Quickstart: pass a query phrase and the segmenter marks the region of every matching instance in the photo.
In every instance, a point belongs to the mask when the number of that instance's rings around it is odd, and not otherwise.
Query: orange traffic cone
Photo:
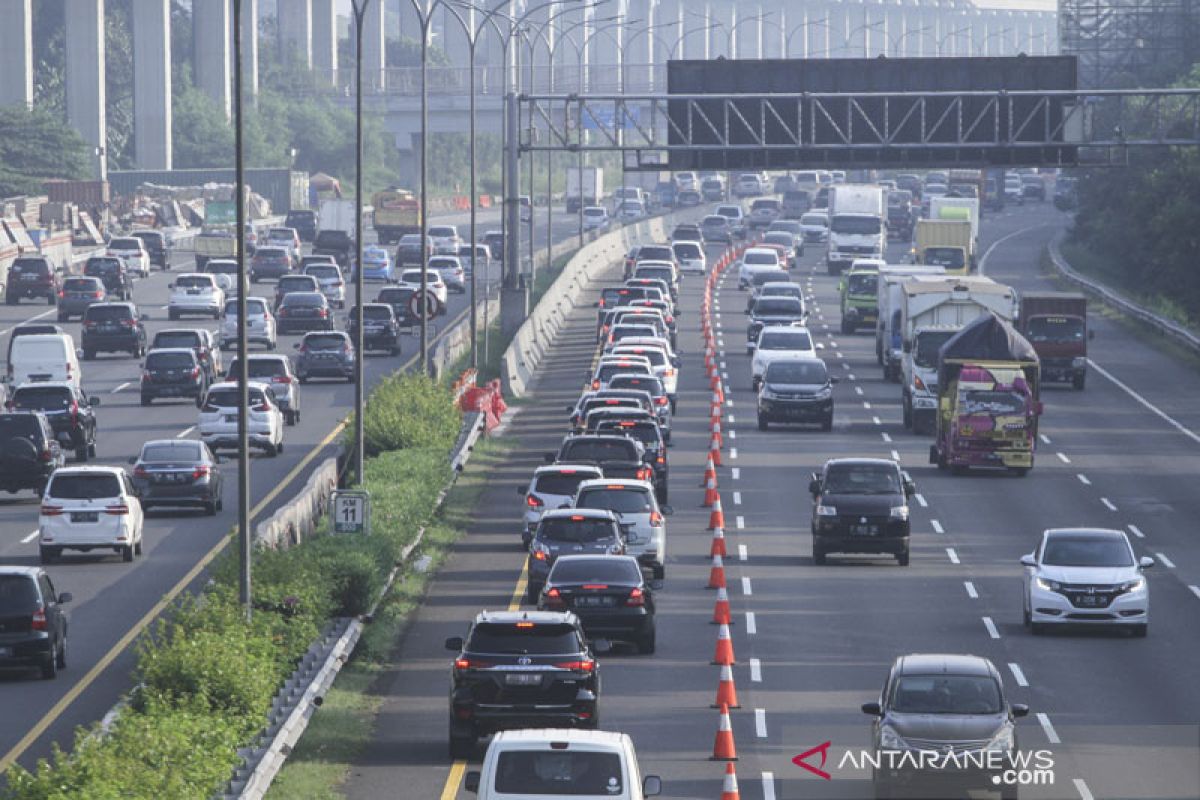
[[[711,664],[718,665],[734,665],[735,660],[729,626],[728,624],[721,624],[718,637],[714,658]]]
[[[714,528],[712,543],[710,547],[710,556],[715,555],[719,555],[723,558],[727,556],[725,538],[722,527]]]
[[[703,474],[701,483],[698,485],[702,488],[706,487],[710,478],[715,478],[716,474],[714,464],[712,460],[711,454],[707,457],[705,470]]]
[[[721,431],[720,416],[715,416],[712,420],[712,430],[713,440],[717,442],[717,446],[719,447],[723,446],[723,439]]]
[[[715,438],[711,440],[710,449],[710,457],[712,460],[714,465],[718,467],[722,466],[722,463],[720,453],[720,446]]]
[[[721,502],[718,496],[713,505],[710,515],[710,522],[708,528],[710,531],[719,528],[724,528],[725,524]]]
[[[715,701],[711,708],[718,708],[725,706],[732,709],[741,707],[738,701],[731,667],[726,664],[721,667],[718,687]]]
[[[712,557],[712,565],[710,571],[710,578],[706,588],[713,589],[718,589],[726,587],[726,578],[723,563],[723,557],[715,553]]]
[[[715,475],[708,479],[703,502],[701,506],[711,508],[719,498],[719,494],[717,488],[717,483]]]
[[[736,761],[737,758],[728,707],[722,706],[720,712],[720,721],[714,744],[713,754],[710,760],[719,761]]]
[[[714,609],[712,624],[723,624],[728,625],[732,624],[731,614],[727,591],[726,587],[719,587],[717,590],[717,597]]]
[[[723,791],[721,796],[721,800],[740,800],[740,796],[734,766],[732,762],[728,763],[724,779]]]

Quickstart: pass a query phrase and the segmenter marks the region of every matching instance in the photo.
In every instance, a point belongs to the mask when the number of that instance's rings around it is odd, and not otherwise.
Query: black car
[[[497,231],[489,231],[484,234],[483,243],[487,245],[493,259],[502,261],[504,257],[504,233]]]
[[[779,359],[768,364],[758,385],[757,414],[758,430],[766,431],[771,423],[819,423],[824,431],[832,430],[834,407],[832,387],[839,379],[829,374],[824,361],[818,358],[794,359]]]
[[[170,348],[188,348],[194,351],[209,384],[217,382],[223,370],[221,352],[211,331],[203,328],[175,328],[160,331],[156,333],[150,345],[150,350]]]
[[[444,646],[457,655],[451,667],[449,702],[449,752],[452,759],[472,757],[478,738],[500,730],[531,727],[565,727],[594,728],[598,725],[599,669],[578,617],[570,612],[526,611],[482,612],[476,616],[465,637],[449,637]],[[597,645],[595,653],[607,652],[607,645]]]
[[[71,593],[57,593],[48,574],[41,567],[0,566],[0,668],[38,668],[45,679],[55,679],[58,670],[66,667],[66,651],[68,631],[68,618],[61,606],[72,601]]]
[[[570,610],[578,617],[586,634],[593,639],[601,638],[632,642],[642,654],[652,654],[656,647],[655,603],[653,593],[661,585],[660,581],[647,581],[642,568],[635,557],[620,555],[571,555],[562,556],[556,560],[540,593],[538,602],[540,610],[561,611]]]
[[[661,503],[668,503],[668,489],[669,467],[666,444],[656,417],[652,419],[602,419],[597,422],[595,429],[597,433],[614,433],[633,438],[642,443],[644,450],[643,461],[653,469],[653,482],[657,499]]]
[[[85,261],[83,275],[98,278],[103,284],[109,296],[122,300],[131,300],[133,290],[133,276],[126,263],[123,259],[115,256],[94,256]]]
[[[198,506],[210,517],[223,508],[222,494],[223,482],[216,458],[205,443],[186,439],[167,439],[144,442],[139,456],[128,460],[134,466],[131,481],[144,511],[156,506]]]
[[[763,327],[770,325],[782,325],[803,324],[806,318],[806,311],[803,301],[796,297],[773,295],[765,295],[756,300],[750,312],[747,334],[747,348],[753,349]]]
[[[264,246],[256,249],[250,263],[250,282],[257,282],[265,278],[274,278],[278,279],[292,272],[292,260],[286,248],[271,246]]]
[[[131,302],[97,304],[89,307],[84,314],[81,342],[84,360],[94,359],[98,352],[125,351],[138,358],[145,353],[146,333],[143,323],[149,317],[139,314],[137,307]]]
[[[681,241],[702,241],[700,228],[699,225],[688,223],[682,223],[675,226],[670,237],[672,242]]]
[[[312,242],[317,234],[317,216],[315,211],[306,209],[295,209],[288,212],[285,218],[284,226],[295,229],[303,242]]]
[[[605,434],[567,435],[563,441],[557,454],[551,453],[545,455],[545,463],[594,464],[600,466],[607,478],[624,478],[647,481],[653,481],[653,469],[645,463],[644,448],[639,441],[621,435]]]
[[[334,327],[334,314],[322,292],[292,292],[284,297],[276,312],[277,331],[281,334],[287,333],[315,331],[332,331]]]
[[[313,377],[331,377],[353,382],[355,377],[355,353],[353,344],[348,335],[342,332],[329,331],[306,333],[302,340],[294,345],[298,352],[295,364],[297,379],[303,384]]]
[[[614,512],[604,509],[586,509],[560,508],[544,511],[531,538],[527,563],[526,601],[530,603],[538,603],[542,588],[552,567],[560,555],[573,554],[616,555],[625,553],[624,534],[618,517]]]
[[[396,317],[398,325],[402,327],[412,327],[420,324],[419,318],[413,315],[410,305],[411,298],[419,290],[412,286],[395,286],[381,289],[373,302],[390,305]]]
[[[23,489],[32,489],[40,496],[44,491],[53,472],[65,464],[65,457],[48,418],[42,412],[0,413],[0,489],[12,494]]]
[[[166,237],[162,232],[154,230],[138,230],[131,233],[132,237],[140,239],[149,255],[150,265],[159,267],[164,270],[170,270],[168,243]]]
[[[1018,744],[1015,721],[1029,714],[1029,706],[1009,702],[1000,673],[989,660],[975,655],[943,654],[910,654],[895,659],[877,701],[861,705],[862,712],[872,717],[873,752],[898,756],[884,759],[873,771],[874,797],[886,800],[895,797],[965,797],[970,790],[995,791],[998,785],[1001,800],[1017,800],[1018,783],[1006,781],[1003,773],[1017,763]],[[919,751],[947,756],[938,767],[919,759],[899,757]],[[978,758],[983,753],[998,756],[994,759]]]
[[[57,321],[68,321],[71,316],[82,316],[88,307],[95,304],[105,302],[108,298],[106,288],[101,280],[95,277],[78,276],[65,278],[59,293],[59,298],[57,306]]]
[[[277,310],[285,297],[294,292],[321,292],[320,282],[313,276],[304,274],[281,276],[276,284],[272,308]]]
[[[140,388],[140,402],[142,406],[150,406],[153,400],[163,398],[190,398],[199,408],[211,380],[194,350],[187,347],[153,348],[147,353],[142,368]]]
[[[59,280],[56,272],[49,260],[41,256],[23,256],[15,259],[9,267],[8,278],[5,290],[5,303],[11,305],[17,304],[23,298],[45,299],[50,306],[55,304],[59,289]]]
[[[594,392],[590,391],[581,396],[575,404],[566,408],[570,415],[569,424],[577,429],[584,424],[590,412],[600,408],[640,410],[654,412],[653,398],[648,392],[629,389],[613,390],[606,390]]]
[[[915,484],[895,461],[881,459],[847,458],[828,460],[820,473],[813,473],[809,488],[813,501],[812,526],[812,544],[814,564],[824,565],[829,552],[847,553],[890,554],[895,556],[901,566],[909,565],[910,547],[909,542],[910,530],[908,497],[915,493]]]
[[[313,240],[312,254],[317,255],[332,255],[339,266],[346,268],[350,266],[355,248],[354,238],[345,231],[332,229],[318,231]]]
[[[418,234],[406,234],[398,241],[394,262],[397,270],[408,266],[421,267],[434,253],[434,245],[431,237],[426,236],[424,242],[424,251],[422,247],[422,237]]]
[[[50,424],[55,437],[63,449],[73,451],[78,462],[85,462],[96,455],[97,420],[93,408],[101,403],[98,397],[89,397],[72,382],[40,382],[21,385],[13,391],[7,403],[8,411],[41,411]]]
[[[391,355],[398,355],[401,350],[400,335],[401,337],[400,325],[391,305],[384,303],[364,303],[363,308],[365,323],[363,330],[363,347],[364,353],[369,350],[385,350]],[[347,331],[353,341],[357,341],[358,315],[357,306],[352,306],[348,316]]]

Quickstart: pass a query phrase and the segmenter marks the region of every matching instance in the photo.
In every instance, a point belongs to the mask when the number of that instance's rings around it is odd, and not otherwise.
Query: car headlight
[[[1087,362],[1086,357],[1076,357],[1072,359],[1071,364],[1073,368],[1082,368],[1086,366]]]
[[[1144,577],[1140,576],[1139,577],[1124,583],[1120,587],[1120,592],[1127,593],[1142,591],[1146,586],[1146,581]]]
[[[897,520],[907,520],[909,517],[909,508],[904,504],[903,506],[895,506],[890,508],[889,518]]]
[[[1045,579],[1041,577],[1035,577],[1035,584],[1039,588],[1046,591],[1059,592],[1061,589],[1061,585],[1059,582]]]
[[[1000,752],[1007,752],[1013,749],[1015,744],[1013,726],[1006,723],[989,742],[986,748],[987,751]]]
[[[816,512],[818,516],[829,517],[833,517],[837,515],[837,511],[835,506],[829,506],[821,504],[818,504],[816,508]]]
[[[891,726],[883,725],[880,729],[880,740],[879,745],[881,750],[900,750],[909,749],[909,746],[905,740],[897,734]]]
[[[832,386],[826,386],[816,392],[816,397],[819,399],[829,399],[832,395]]]

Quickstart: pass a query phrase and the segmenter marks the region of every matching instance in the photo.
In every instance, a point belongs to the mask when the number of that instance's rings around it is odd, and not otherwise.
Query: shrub
[[[440,449],[443,455],[453,447],[460,425],[460,415],[454,405],[450,388],[426,376],[418,375],[394,375],[381,382],[370,394],[367,400],[364,421],[364,451],[369,457],[388,451],[422,448]],[[352,423],[347,429],[347,446],[353,445],[354,427]]]

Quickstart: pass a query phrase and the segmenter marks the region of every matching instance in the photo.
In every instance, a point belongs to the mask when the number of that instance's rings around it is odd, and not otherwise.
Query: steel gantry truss
[[[1130,147],[1200,146],[1200,89],[1153,89],[1145,90],[1051,90],[769,94],[754,95],[668,94],[523,95],[519,97],[522,151],[623,151],[627,169],[662,169],[797,168],[827,164],[893,166],[940,164],[987,165],[991,164],[1058,165],[1123,163]]]

